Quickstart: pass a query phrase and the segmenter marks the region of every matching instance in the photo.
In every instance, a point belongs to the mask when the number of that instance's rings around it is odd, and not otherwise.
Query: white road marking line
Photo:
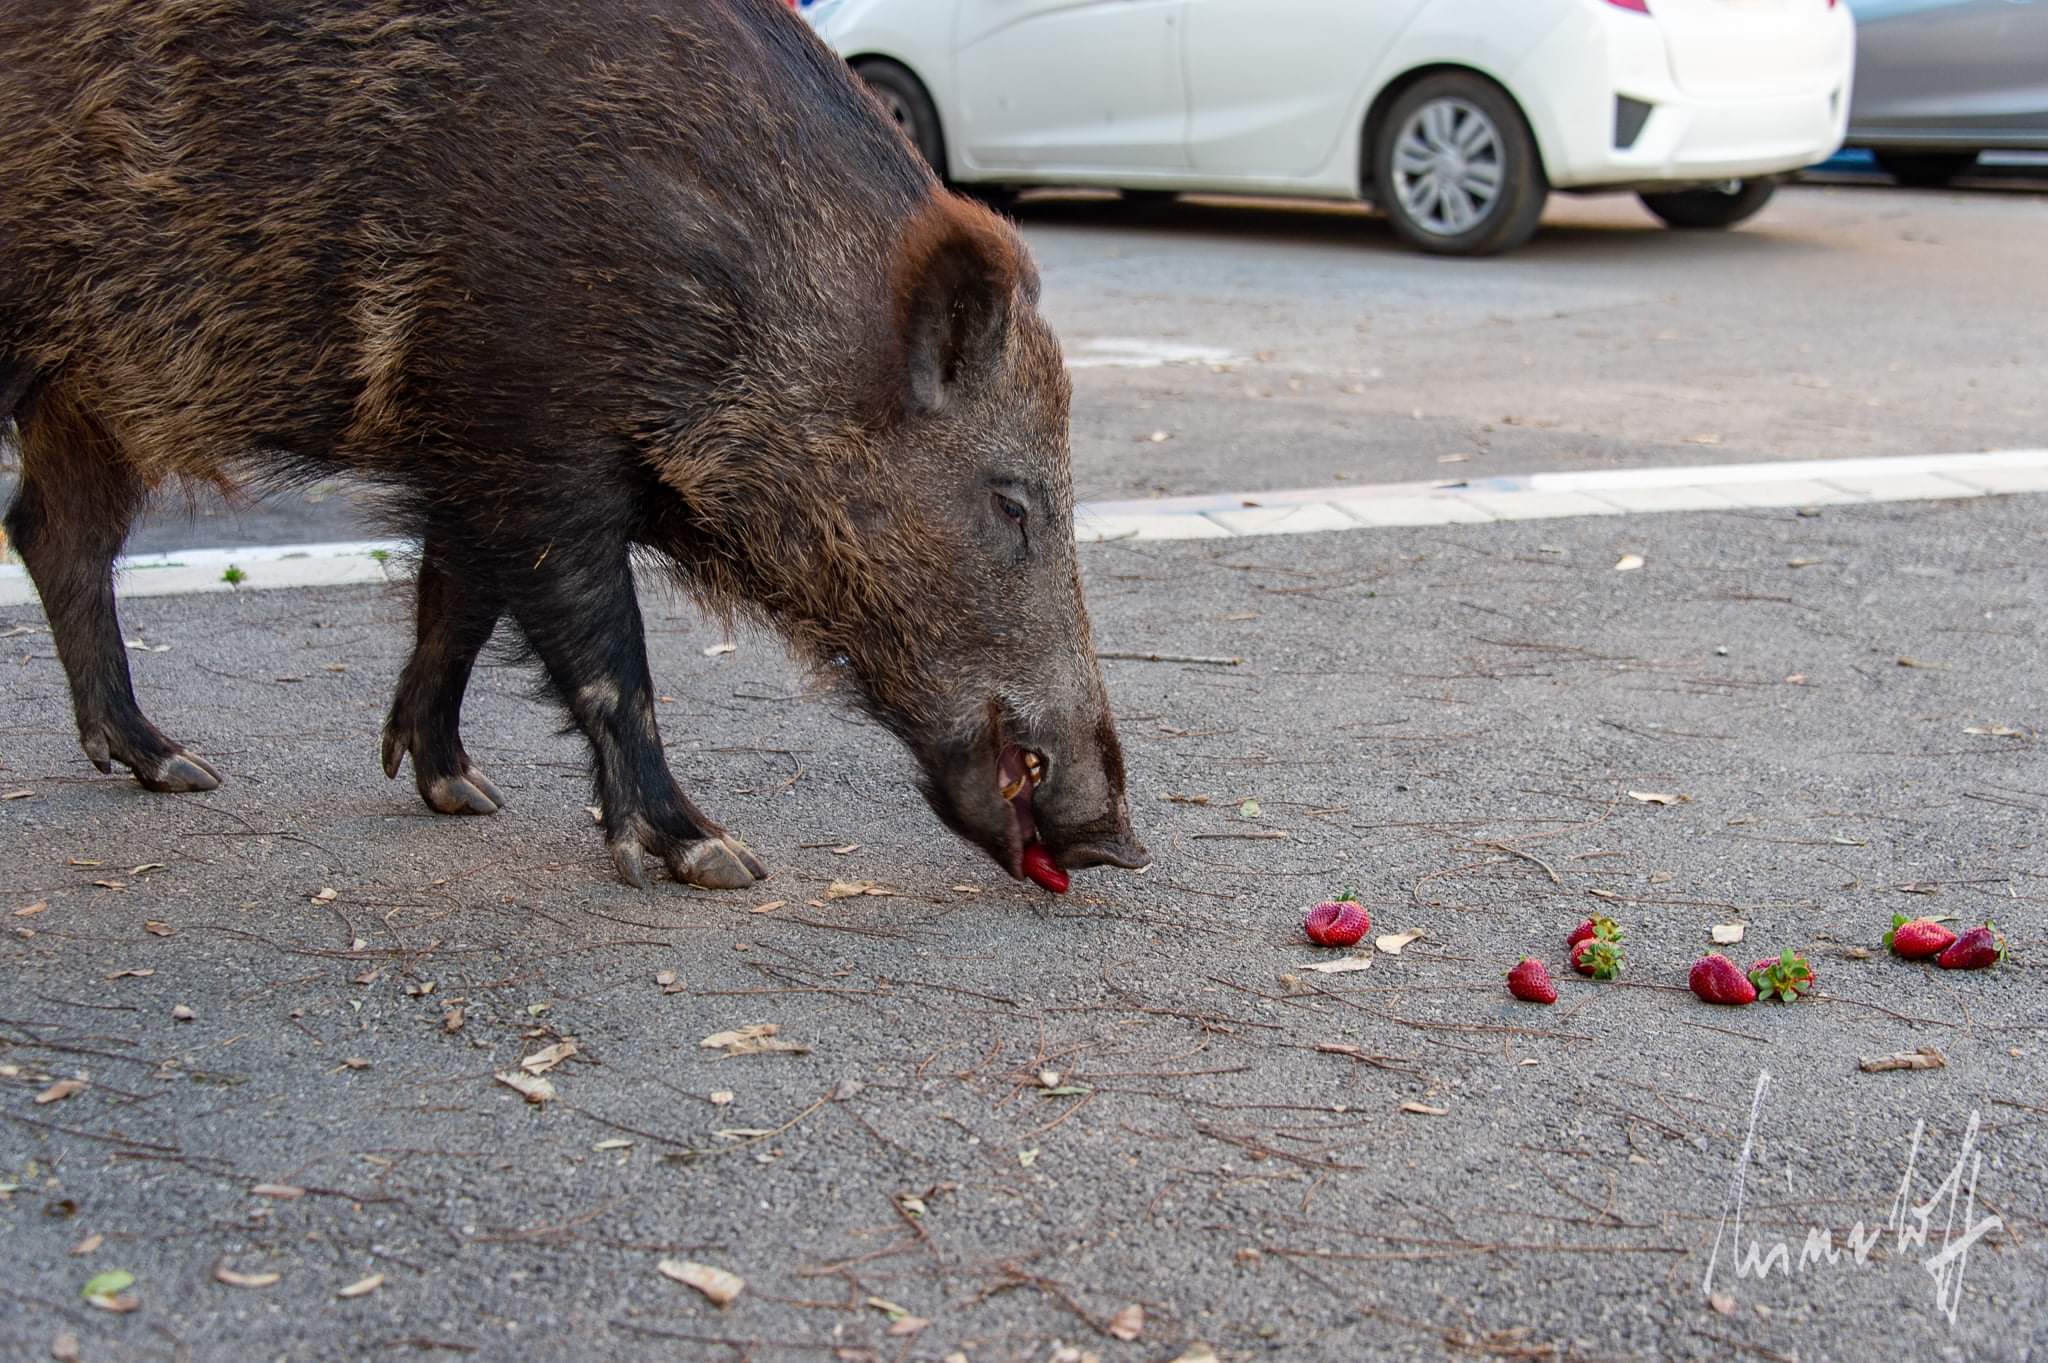
[[[1070,370],[1119,367],[1124,368],[1150,368],[1176,364],[1220,364],[1240,358],[1233,352],[1223,348],[1156,338],[1097,337],[1065,347],[1066,367]]]
[[[1076,510],[1076,537],[1082,542],[1216,538],[1429,525],[1470,524],[1579,516],[1785,508],[2048,492],[2048,448],[1979,453],[1555,473],[1437,482],[1361,485],[1085,504]],[[407,577],[414,546],[407,541],[387,540],[323,544],[198,549],[123,558],[117,588],[123,597],[380,583]],[[0,607],[32,604],[38,599],[21,565],[0,562]],[[241,575],[238,585],[226,581],[231,566]]]

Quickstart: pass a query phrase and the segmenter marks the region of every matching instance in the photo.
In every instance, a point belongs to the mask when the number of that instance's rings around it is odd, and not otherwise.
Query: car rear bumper
[[[1540,83],[1552,93],[1528,110],[1553,188],[1576,189],[1749,178],[1784,173],[1826,159],[1843,145],[1851,97],[1854,33],[1844,7],[1822,20],[1839,30],[1832,57],[1802,70],[1794,81],[1755,90],[1687,91],[1674,80],[1661,32],[1645,17],[1603,5],[1590,7],[1580,20],[1561,27],[1523,69],[1577,67],[1577,78],[1561,84],[1554,76]],[[1638,119],[1624,118],[1619,100],[1633,101]]]
[[[1844,142],[1847,83],[1835,90],[1767,99],[1654,102],[1638,135],[1627,149],[1609,146],[1580,164],[1577,186],[1662,180],[1740,179],[1788,172],[1829,158]]]

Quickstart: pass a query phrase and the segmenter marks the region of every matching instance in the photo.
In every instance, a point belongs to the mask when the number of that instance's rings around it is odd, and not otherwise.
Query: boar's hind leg
[[[417,631],[415,648],[398,684],[382,739],[382,763],[387,776],[395,778],[406,756],[411,756],[419,795],[435,811],[446,814],[494,814],[506,804],[503,796],[470,760],[459,737],[461,705],[476,657],[488,640],[503,609],[503,597],[486,575],[466,576],[450,558],[446,540],[431,530],[426,537],[417,584]]]
[[[646,888],[642,855],[657,856],[677,880],[707,888],[741,888],[766,875],[765,868],[744,845],[702,814],[676,785],[667,765],[657,728],[641,618],[624,544],[567,546],[557,543],[527,572],[521,572],[511,596],[511,610],[544,665],[551,684],[589,740],[595,756],[597,790],[608,842],[621,875],[636,887]]]
[[[136,701],[115,605],[111,566],[146,491],[103,426],[48,389],[17,415],[21,460],[20,483],[4,524],[41,597],[71,690],[81,747],[100,772],[110,771],[112,761],[128,766],[145,789],[164,792],[204,791],[220,785],[217,771],[161,734],[142,713]]]

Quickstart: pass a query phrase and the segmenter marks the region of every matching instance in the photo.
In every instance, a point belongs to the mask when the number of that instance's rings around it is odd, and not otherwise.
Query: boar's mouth
[[[1043,751],[1017,740],[1022,726],[1001,699],[989,701],[981,723],[957,741],[914,745],[924,771],[919,788],[940,820],[958,835],[981,848],[1013,878],[1023,879],[1023,850],[1041,836],[1034,802],[1038,788],[1051,776],[1051,761]]]
[[[1013,875],[1021,874],[1021,851],[1037,839],[1034,799],[1036,789],[1049,775],[1049,761],[1043,754],[1007,741],[1000,749],[996,766],[997,785],[1001,798],[1010,808],[1013,827],[1015,855],[1010,865]]]
[[[1115,809],[1089,810],[1078,824],[1060,796],[1073,797],[1075,790],[1055,790],[1050,783],[1060,778],[1052,751],[1034,744],[1032,726],[1019,718],[1001,698],[990,700],[980,723],[953,740],[912,745],[924,770],[918,786],[937,817],[958,835],[982,849],[1014,879],[1025,880],[1024,853],[1034,843],[1044,843],[1053,864],[1067,870],[1106,865],[1136,870],[1147,864],[1150,857],[1129,833]],[[1087,759],[1067,754],[1057,760],[1069,766]],[[1049,805],[1040,803],[1052,791]]]

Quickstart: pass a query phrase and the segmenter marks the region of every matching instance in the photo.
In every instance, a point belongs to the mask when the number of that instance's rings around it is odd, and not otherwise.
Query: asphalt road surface
[[[478,670],[465,742],[511,803],[492,819],[440,819],[376,767],[377,731],[410,635],[408,592],[390,587],[141,599],[123,605],[144,708],[228,776],[217,793],[156,797],[83,761],[41,611],[0,608],[0,1358],[218,1361],[412,1358],[1025,1363],[1413,1359],[2048,1360],[2048,667],[2048,495],[1625,516],[1081,548],[1101,649],[1239,659],[1227,665],[1107,661],[1149,873],[1082,872],[1065,899],[1013,884],[937,826],[886,735],[809,697],[770,639],[723,636],[684,602],[649,597],[650,640],[668,752],[685,787],[765,855],[775,875],[745,895],[618,885],[587,813],[586,755],[509,659]],[[1792,190],[1751,229],[1704,238],[1663,233],[1625,204],[1564,204],[1528,252],[1475,265],[1409,257],[1369,217],[1191,207],[1136,225],[1074,200],[1026,211],[1053,314],[1079,361],[1120,340],[1215,348],[1181,364],[1077,368],[1077,481],[1095,497],[1594,466],[2040,445],[2040,283],[2021,255],[2040,197],[2006,189],[1927,195],[1845,186]],[[1797,947],[1819,967],[1817,998],[1715,1010],[1684,990],[1687,965],[1736,924],[1742,963]],[[2000,924],[2011,958],[1979,973],[1893,960],[1879,941],[1896,913]],[[1300,937],[1304,906],[1349,885],[1383,934],[1422,935],[1348,973]],[[1627,929],[1623,978],[1596,985],[1565,968],[1564,933],[1596,910]],[[1501,975],[1526,953],[1546,959],[1563,997],[1552,1009],[1510,1001]],[[661,1265],[704,1264],[745,1280],[721,1309]],[[705,1038],[766,1023],[794,1051],[731,1056]],[[345,518],[278,528],[288,541],[354,532]],[[182,533],[229,543],[252,523],[210,519]],[[500,1076],[554,1089],[532,1103]]]

